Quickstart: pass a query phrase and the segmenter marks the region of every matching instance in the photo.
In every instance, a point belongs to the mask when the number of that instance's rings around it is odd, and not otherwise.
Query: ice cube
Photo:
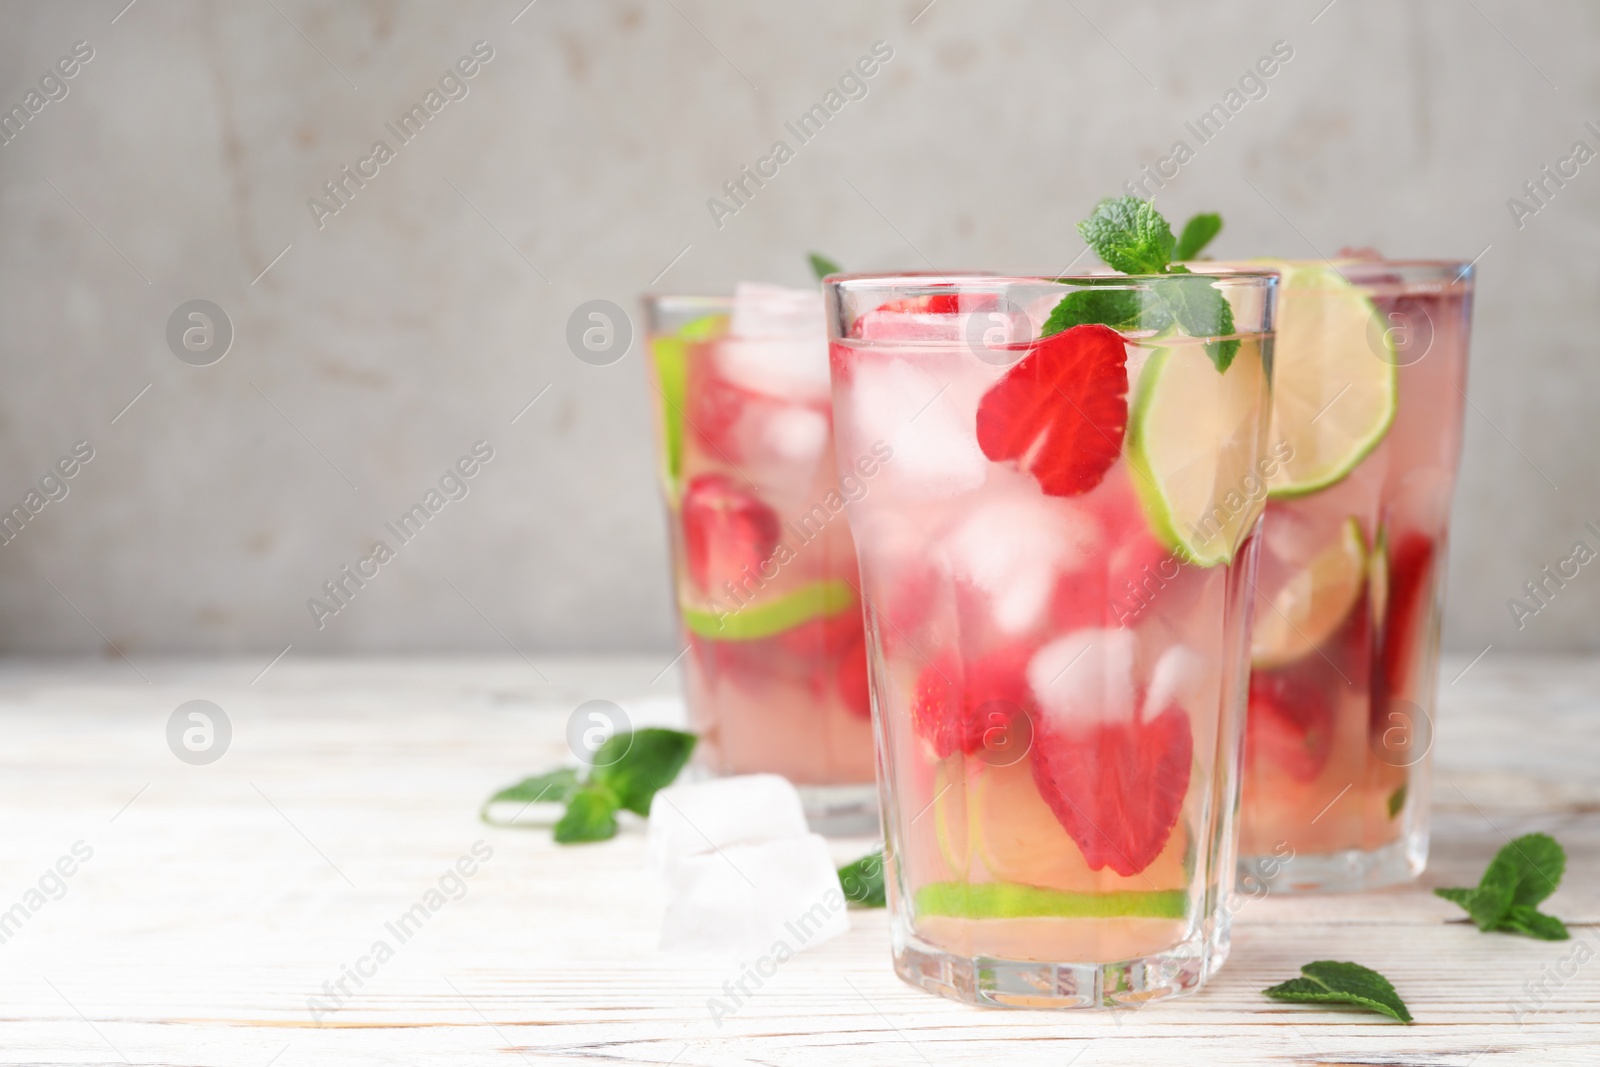
[[[754,844],[731,844],[714,852],[682,857],[667,868],[668,904],[663,920],[660,947],[667,951],[777,956],[779,961],[849,930],[847,906],[828,846],[820,835],[808,835]]]
[[[942,543],[943,554],[953,574],[989,594],[993,620],[1002,632],[1014,636],[1035,627],[1047,609],[1059,575],[1082,568],[1099,548],[1100,528],[1096,520],[1085,512],[1041,495],[1031,483],[1020,491],[985,491],[985,497]]]
[[[895,494],[920,498],[948,497],[980,487],[987,476],[988,464],[976,439],[977,396],[902,359],[863,358],[853,365],[850,401],[851,428],[863,451],[881,442],[890,446],[893,454],[883,462],[879,482]]]
[[[1142,718],[1148,721],[1174,705],[1194,713],[1201,708],[1211,693],[1206,662],[1200,655],[1184,645],[1170,646],[1161,656],[1153,669],[1142,712]]]
[[[865,341],[897,341],[901,342],[958,341],[962,339],[962,317],[950,314],[931,314],[924,312],[906,312],[877,309],[863,314],[856,322],[853,335]]]
[[[1132,721],[1134,710],[1134,684],[1133,671],[1138,643],[1132,631],[1120,629],[1084,629],[1073,631],[1043,647],[1030,661],[1027,673],[1030,687],[1047,721],[1056,729],[1088,728],[1100,724]]]
[[[828,440],[830,427],[827,417],[813,408],[797,405],[789,405],[769,412],[762,426],[762,436],[768,449],[785,460],[795,464],[815,463],[820,458]]]
[[[827,399],[830,388],[827,335],[821,293],[814,290],[796,290],[762,284],[742,283],[736,287],[729,334],[716,349],[719,374],[746,389],[769,396],[803,400]]]
[[[651,805],[647,835],[647,855],[652,868],[660,872],[682,859],[732,845],[803,837],[809,832],[799,794],[788,780],[776,774],[754,774],[719,778],[671,786],[656,793]]]

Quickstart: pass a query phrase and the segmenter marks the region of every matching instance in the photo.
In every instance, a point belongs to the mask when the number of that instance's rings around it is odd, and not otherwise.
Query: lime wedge
[[[1397,358],[1384,322],[1370,298],[1348,282],[1333,265],[1268,262],[1282,273],[1275,319],[1272,425],[1269,438],[1274,449],[1286,444],[1293,451],[1273,473],[1268,484],[1272,497],[1298,497],[1324,488],[1346,477],[1381,441],[1393,421],[1397,404]]]
[[[855,607],[857,603],[856,591],[849,583],[837,578],[809,584],[784,595],[756,604],[721,612],[682,603],[680,608],[685,627],[696,635],[713,640],[739,641],[756,640],[772,636],[819,617],[831,616]]]
[[[1257,465],[1263,455],[1263,414],[1270,399],[1259,339],[1245,338],[1227,372],[1219,373],[1199,342],[1155,349],[1141,373],[1131,411],[1127,455],[1135,487],[1154,532],[1180,559],[1205,567],[1228,562],[1261,513],[1267,492]]]
[[[650,344],[657,384],[661,397],[661,416],[664,439],[663,446],[664,474],[668,485],[675,491],[682,471],[684,407],[686,400],[688,345],[714,338],[726,329],[728,315],[718,314],[701,317],[686,324],[674,335],[653,337]]]
[[[1269,670],[1293,662],[1322,646],[1339,628],[1360,599],[1367,570],[1367,550],[1358,520],[1351,518],[1342,524],[1338,541],[1319,552],[1306,567],[1292,573],[1279,589],[1256,588],[1264,602],[1256,605],[1251,648],[1252,666]]]
[[[923,886],[914,894],[918,917],[935,916],[990,919],[1047,917],[1090,918],[1142,917],[1180,919],[1186,914],[1187,896],[1183,890],[1080,892],[1047,889],[1018,883],[998,882],[980,883],[938,882]]]

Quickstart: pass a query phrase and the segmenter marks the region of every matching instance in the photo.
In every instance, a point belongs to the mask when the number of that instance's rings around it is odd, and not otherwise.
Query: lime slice
[[[1263,413],[1270,399],[1259,339],[1245,338],[1227,372],[1219,373],[1199,342],[1155,349],[1142,370],[1132,407],[1127,452],[1135,487],[1155,534],[1183,560],[1205,567],[1228,562],[1261,513],[1267,493],[1257,466],[1263,454]]]
[[[809,584],[791,592],[760,603],[722,612],[685,604],[680,605],[683,620],[687,629],[699,636],[715,640],[739,641],[756,640],[772,636],[819,617],[834,615],[857,606],[855,588],[843,580],[831,579]]]
[[[686,400],[688,345],[714,338],[726,329],[728,315],[717,314],[702,317],[687,323],[674,335],[653,337],[650,344],[657,384],[662,399],[661,416],[664,439],[663,445],[664,475],[668,485],[675,491],[682,471],[684,407]]]
[[[1293,662],[1322,646],[1339,628],[1360,599],[1366,575],[1367,550],[1358,520],[1350,518],[1342,525],[1338,541],[1319,552],[1306,567],[1294,572],[1278,590],[1256,589],[1265,603],[1256,606],[1251,648],[1252,666],[1269,670]]]
[[[1277,301],[1273,367],[1272,447],[1292,450],[1268,480],[1272,497],[1298,497],[1324,488],[1346,477],[1381,441],[1393,421],[1397,404],[1397,360],[1391,339],[1373,302],[1328,264],[1269,263],[1283,274]]]
[[[1187,895],[1183,890],[1080,892],[1046,889],[1024,884],[1004,882],[973,883],[955,882],[938,882],[923,886],[914,894],[918,917],[936,916],[991,919],[1047,917],[1086,918],[1144,917],[1178,919],[1186,917]]]

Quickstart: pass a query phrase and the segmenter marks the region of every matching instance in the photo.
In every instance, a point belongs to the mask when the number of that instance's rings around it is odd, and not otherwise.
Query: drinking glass
[[[836,470],[821,292],[742,284],[733,298],[660,295],[644,298],[661,455],[661,478],[668,508],[677,601],[688,646],[684,667],[690,719],[700,736],[696,760],[716,774],[778,773],[798,786],[813,830],[828,833],[871,833],[877,828],[870,712],[855,553],[843,509],[846,498],[861,491],[861,476]]]
[[[1061,278],[918,275],[832,277],[826,285],[838,457],[876,456],[877,471],[846,509],[860,559],[895,970],[909,983],[972,1004],[1056,1008],[1142,1003],[1198,988],[1228,954],[1250,589],[1264,485],[1274,274],[1094,275]],[[1061,326],[1087,318],[1119,324]]]
[[[1264,521],[1254,629],[1240,845],[1243,868],[1278,890],[1362,890],[1409,880],[1421,872],[1427,859],[1431,753],[1449,510],[1460,452],[1473,277],[1470,264],[1370,261],[1285,263],[1279,297],[1272,449],[1286,461],[1274,479]]]

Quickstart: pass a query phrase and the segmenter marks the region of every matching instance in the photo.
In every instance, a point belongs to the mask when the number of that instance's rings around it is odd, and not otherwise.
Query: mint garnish
[[[1435,894],[1464,908],[1480,931],[1514,933],[1545,940],[1566,940],[1570,936],[1563,922],[1555,917],[1539,912],[1536,906],[1555,891],[1565,871],[1566,855],[1561,846],[1548,834],[1532,833],[1516,838],[1500,849],[1485,871],[1477,888],[1435,888]]]
[[[886,906],[886,893],[884,875],[884,853],[881,849],[838,869],[839,876],[845,897],[853,904],[861,907],[874,908]]]
[[[811,268],[818,282],[822,281],[827,275],[835,273],[842,273],[842,268],[834,261],[813,251],[808,256]]]
[[[581,780],[575,768],[564,768],[527,778],[492,795],[479,811],[481,820],[491,825],[512,826],[515,822],[490,819],[489,808],[497,802],[523,802],[525,806],[538,802],[566,804],[566,811],[554,828],[554,840],[563,844],[611,839],[617,833],[616,811],[623,809],[647,816],[653,795],[675,779],[693,751],[697,738],[692,734],[668,729],[648,728],[611,736],[595,752],[594,765],[586,779]]]
[[[1222,229],[1221,215],[1214,213],[1202,213],[1194,216],[1188,220],[1178,240],[1172,259],[1183,261],[1195,259],[1204,248]]]
[[[1230,305],[1207,279],[1197,278],[1187,281],[1162,282],[1155,286],[1148,305],[1140,291],[1082,289],[1070,294],[1053,309],[1040,335],[1045,336],[1079,325],[1094,323],[1124,330],[1135,328],[1159,331],[1174,322],[1193,337],[1232,335],[1235,328]],[[1222,229],[1220,216],[1213,214],[1196,215],[1185,227],[1182,241],[1175,239],[1166,220],[1149,202],[1133,196],[1101,200],[1090,217],[1077,224],[1078,232],[1108,266],[1125,274],[1185,275],[1191,272],[1174,261],[1192,257]],[[1239,341],[1233,339],[1206,343],[1206,350],[1219,372],[1225,372],[1238,351]]]
[[[1412,1021],[1412,1016],[1390,982],[1378,972],[1351,962],[1315,961],[1301,967],[1302,976],[1262,990],[1263,994],[1274,999],[1300,1003],[1345,1003],[1384,1014],[1408,1024]]]

